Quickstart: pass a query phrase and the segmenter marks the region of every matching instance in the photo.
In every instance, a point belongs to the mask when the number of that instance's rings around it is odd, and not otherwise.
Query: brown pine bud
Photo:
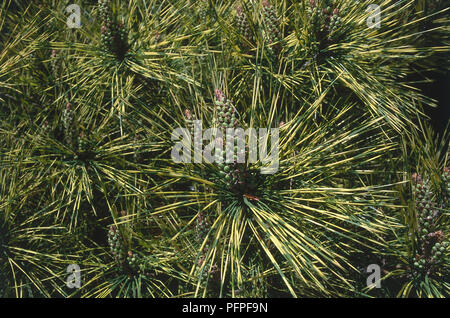
[[[186,118],[186,119],[190,120],[192,119],[192,115],[189,109],[186,109],[184,113]]]
[[[156,42],[158,42],[160,40],[161,36],[159,32],[157,31],[156,30],[154,37]]]
[[[420,183],[422,181],[421,178],[420,174],[416,173],[413,173],[412,175],[412,179],[414,183]]]
[[[225,99],[225,95],[224,94],[220,89],[216,89],[215,91],[215,95],[217,100],[222,101]]]

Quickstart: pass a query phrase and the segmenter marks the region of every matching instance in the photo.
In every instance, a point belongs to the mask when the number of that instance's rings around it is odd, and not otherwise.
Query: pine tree
[[[421,75],[449,69],[442,56],[448,53],[448,10],[443,1],[383,1],[380,29],[366,24],[368,1],[339,0],[143,1],[80,1],[82,27],[70,29],[67,24],[66,1],[5,1],[0,4],[0,290],[0,297],[212,297],[446,297],[449,293],[449,206],[450,184],[448,131],[441,136],[432,133],[426,113],[435,103],[420,86]],[[192,141],[189,146],[190,162],[178,162],[172,158],[182,138],[175,137],[180,128],[187,128]],[[384,276],[381,289],[366,286],[368,264],[380,264]],[[82,287],[74,290],[66,285],[68,263],[81,267]],[[198,124],[216,134],[200,141],[202,154],[192,142]],[[227,130],[248,132],[243,141],[238,135],[227,135]],[[257,141],[256,160],[249,145],[252,140]],[[213,162],[205,161],[207,150],[213,149]]]

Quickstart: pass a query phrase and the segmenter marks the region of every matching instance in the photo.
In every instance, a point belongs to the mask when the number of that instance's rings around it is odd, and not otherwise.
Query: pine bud
[[[50,131],[50,127],[48,121],[46,121],[42,124],[41,133],[40,131],[41,136],[48,136]]]

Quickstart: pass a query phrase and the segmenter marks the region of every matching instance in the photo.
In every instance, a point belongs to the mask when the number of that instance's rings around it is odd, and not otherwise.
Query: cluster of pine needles
[[[32,1],[6,0],[0,2],[0,297],[448,297],[450,289],[450,206],[449,133],[435,133],[426,114],[438,103],[420,91],[420,84],[431,81],[425,74],[448,70],[450,8],[446,0],[300,0],[114,0]],[[262,161],[226,165],[206,162],[179,163],[172,160],[173,130],[192,127],[196,119],[205,127],[279,128],[278,169],[274,174],[261,174]],[[370,285],[368,268],[379,267],[381,280]],[[366,9],[375,2],[379,7],[379,16]],[[69,27],[68,19],[80,19],[79,27]],[[65,10],[73,3],[81,10]]]

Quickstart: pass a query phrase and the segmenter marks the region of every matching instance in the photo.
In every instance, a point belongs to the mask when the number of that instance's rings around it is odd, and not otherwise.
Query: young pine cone
[[[444,189],[444,205],[447,207],[445,208],[449,208],[450,198],[450,167],[445,167],[444,170],[442,177],[443,181]]]
[[[208,233],[210,228],[205,216],[203,213],[200,213],[197,218],[196,221],[196,229],[195,227],[196,233],[196,238],[198,243],[201,244]]]
[[[133,251],[128,251],[127,256],[127,263],[130,268],[133,272],[139,272],[139,257],[131,252]]]
[[[124,254],[122,240],[121,236],[116,226],[115,225],[111,225],[108,234],[108,241],[111,253],[112,253],[115,260],[119,263],[123,263],[124,259]]]
[[[215,91],[216,102],[215,100],[216,110],[216,121],[219,125],[219,128],[225,129],[228,128],[233,128],[237,126],[236,114],[235,109],[231,101],[226,98],[224,93],[221,90],[217,89]]]
[[[424,182],[419,174],[415,173],[412,177],[414,182],[413,186],[413,190],[415,195],[415,202],[418,219],[418,223],[420,233],[423,239],[425,238],[427,234],[431,231],[434,225],[434,220],[436,215],[435,207],[435,203],[433,199],[433,195],[430,187],[428,182]]]
[[[192,138],[194,137],[194,124],[195,116],[193,115],[192,114],[190,110],[186,109],[185,112],[184,111],[186,125]]]
[[[99,0],[98,2],[98,6],[99,10],[100,20],[102,24],[108,27],[111,27],[112,19],[112,13],[110,7],[110,1],[108,0]]]
[[[280,23],[275,9],[269,2],[268,0],[265,0],[262,2],[263,6],[263,16],[264,24],[266,28],[267,36],[268,43],[271,44],[277,42],[281,39]]]
[[[66,144],[70,147],[72,146],[73,136],[73,130],[74,116],[71,103],[67,103],[66,106],[65,110],[63,111],[62,122],[63,120],[64,134],[64,140]]]
[[[330,36],[331,39],[331,34],[332,34],[338,30],[341,26],[342,25],[342,21],[338,14],[339,14],[339,10],[336,8],[330,16],[329,19],[329,24],[328,28]]]
[[[233,136],[231,140],[227,140],[227,128],[236,128],[238,124],[236,116],[236,111],[231,101],[227,99],[221,90],[217,89],[215,92],[216,99],[215,103],[216,107],[217,122],[223,136],[216,139],[222,149],[216,155],[216,163],[217,161],[220,172],[220,177],[224,179],[227,185],[231,187],[239,183],[243,172],[243,163],[238,163],[238,157],[245,157],[245,149],[238,149],[236,136]],[[232,162],[227,162],[227,151],[232,152]]]
[[[236,9],[236,15],[235,20],[236,18],[236,24],[239,34],[243,37],[248,41],[253,42],[253,38],[251,32],[250,25],[244,12],[243,11],[242,6],[238,5]]]

